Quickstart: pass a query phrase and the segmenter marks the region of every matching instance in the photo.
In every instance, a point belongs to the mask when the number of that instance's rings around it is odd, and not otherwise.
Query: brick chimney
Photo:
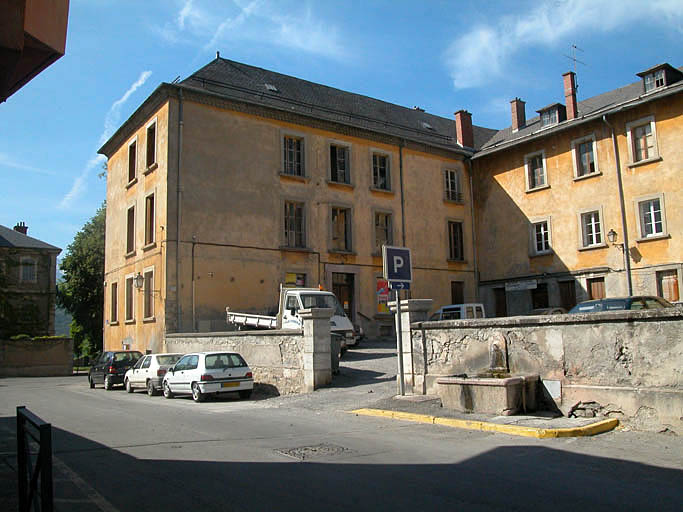
[[[526,123],[525,108],[525,102],[518,98],[511,101],[512,131],[515,132],[524,127]]]
[[[13,229],[18,232],[23,233],[21,234],[27,235],[28,228],[24,222],[22,221],[21,221],[16,224]]]
[[[456,137],[458,144],[464,147],[473,148],[474,146],[472,119],[472,114],[465,110],[460,110],[455,113],[456,129]]]
[[[575,73],[571,71],[563,74],[564,85],[565,105],[566,105],[567,121],[576,118],[578,113],[577,106],[576,94]]]

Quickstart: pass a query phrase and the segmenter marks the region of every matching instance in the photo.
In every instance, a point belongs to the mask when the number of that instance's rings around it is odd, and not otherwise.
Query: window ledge
[[[658,156],[653,157],[635,162],[628,163],[627,166],[630,168],[636,167],[647,164],[657,162],[662,160],[662,157],[658,155]]]
[[[641,238],[637,238],[636,241],[638,243],[646,242],[665,239],[670,239],[671,235],[668,233],[664,233],[660,234],[647,237]]]
[[[135,324],[135,319],[128,319],[130,320],[125,320],[124,324]]]
[[[538,252],[533,253],[529,254],[529,257],[532,258],[549,256],[553,256],[555,251],[549,250],[548,251]]]
[[[448,258],[447,261],[449,263],[453,263],[464,264],[468,263],[467,260],[463,259],[454,259]]]
[[[150,318],[145,318],[143,319],[143,323],[154,323],[156,321],[155,317],[148,317]]]
[[[328,253],[332,254],[345,255],[355,256],[358,254],[354,251],[346,250],[332,249],[328,249]]]
[[[136,252],[135,250],[132,251],[125,254],[125,258],[129,258],[135,256]]]
[[[462,200],[456,200],[452,199],[444,198],[444,203],[446,203],[458,205],[464,205],[465,203],[465,201],[461,199]]]
[[[152,242],[148,244],[144,246],[143,246],[142,250],[144,251],[148,251],[156,247],[156,242]]]
[[[304,183],[310,182],[310,178],[305,175],[296,175],[287,173],[283,171],[279,172],[280,177]]]
[[[281,246],[278,248],[282,251],[291,252],[302,252],[309,253],[313,252],[311,248],[305,247],[295,247],[285,246]]]
[[[547,184],[531,189],[526,189],[526,193],[532,193],[550,188],[550,186],[551,185]]]
[[[575,176],[572,181],[579,181],[595,177],[602,175],[602,173],[598,171],[597,172],[589,173],[582,176]]]
[[[600,243],[602,244],[598,244],[584,247],[580,247],[579,246],[578,251],[587,251],[597,249],[602,249],[607,247],[609,246],[605,243]]]
[[[159,163],[155,162],[145,168],[144,174],[146,175],[158,168],[158,164]]]
[[[387,194],[394,195],[394,191],[390,189],[385,189],[377,188],[372,186],[368,188],[371,190],[369,191],[376,192]]]
[[[127,183],[126,188],[128,189],[130,188],[138,182],[138,180],[136,176],[135,178]]]
[[[338,186],[344,188],[353,189],[355,188],[354,184],[350,183],[340,182],[328,179],[326,182],[329,185],[334,186]]]
[[[119,324],[118,320],[116,321],[110,321],[108,325],[111,326],[118,326]]]

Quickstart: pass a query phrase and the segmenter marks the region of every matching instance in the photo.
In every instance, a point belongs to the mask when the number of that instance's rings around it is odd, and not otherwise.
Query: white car
[[[149,354],[141,357],[133,367],[127,371],[124,377],[124,385],[127,392],[131,393],[137,388],[146,388],[148,395],[153,396],[162,389],[162,380],[167,370],[177,362],[184,354],[176,353],[169,353],[167,354]]]
[[[253,373],[239,353],[215,352],[185,354],[163,377],[163,393],[166,398],[172,398],[177,394],[191,394],[194,401],[199,402],[203,401],[208,394],[216,395],[229,392],[238,392],[241,398],[250,398],[253,388]]]

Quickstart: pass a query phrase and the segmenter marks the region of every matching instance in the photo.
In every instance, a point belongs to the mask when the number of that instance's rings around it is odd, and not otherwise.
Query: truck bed
[[[274,316],[259,315],[246,313],[232,312],[226,307],[227,323],[239,326],[246,326],[258,329],[277,329],[277,318]]]

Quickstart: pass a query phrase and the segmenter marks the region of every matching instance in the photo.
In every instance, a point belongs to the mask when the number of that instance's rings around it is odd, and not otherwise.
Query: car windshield
[[[243,358],[239,354],[231,353],[220,353],[218,354],[211,354],[206,356],[205,361],[205,367],[208,369],[216,369],[240,367],[246,367],[247,365]]]
[[[183,356],[179,354],[176,354],[172,355],[161,355],[157,356],[158,363],[161,365],[172,365],[176,363],[176,362]]]
[[[329,308],[334,310],[333,316],[346,316],[335,296],[331,294],[301,294],[301,298],[304,309],[313,308]]]
[[[114,362],[131,362],[136,361],[143,356],[140,352],[120,352],[114,354]]]
[[[611,310],[622,310],[627,309],[627,299],[608,299],[603,301],[603,305],[602,310],[608,311]]]

